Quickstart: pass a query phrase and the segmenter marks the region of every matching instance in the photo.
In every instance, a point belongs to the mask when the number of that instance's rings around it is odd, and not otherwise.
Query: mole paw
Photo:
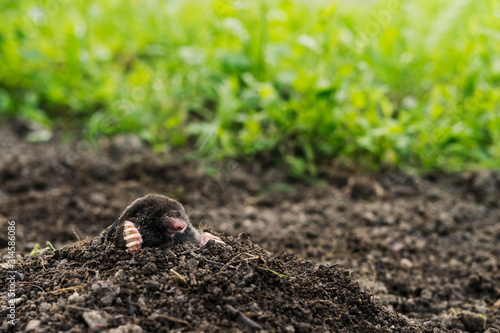
[[[140,250],[142,245],[143,241],[142,237],[140,233],[133,223],[129,221],[125,221],[124,226],[124,230],[123,234],[125,242],[126,242],[127,252],[136,252]]]
[[[200,237],[198,241],[198,246],[202,247],[208,243],[208,241],[213,240],[217,243],[224,244],[225,244],[220,238],[209,233],[203,233]]]

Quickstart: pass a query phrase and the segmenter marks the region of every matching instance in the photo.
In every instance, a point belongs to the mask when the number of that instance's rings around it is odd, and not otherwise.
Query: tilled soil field
[[[202,164],[187,152],[154,153],[134,137],[124,135],[101,143],[103,148],[95,149],[86,141],[64,145],[57,139],[45,144],[27,144],[24,139],[26,127],[3,123],[0,127],[0,247],[2,256],[1,331],[56,332],[161,332],[175,331],[238,332],[497,332],[500,327],[500,174],[496,171],[477,171],[458,174],[430,174],[422,178],[391,171],[369,175],[330,166],[320,167],[321,183],[311,186],[289,179],[285,171],[259,162],[248,164],[229,162],[212,165]],[[132,255],[103,241],[102,233],[133,200],[148,193],[159,193],[176,199],[183,204],[193,224],[220,237],[226,244],[209,243],[200,249],[189,242],[169,247],[149,248]],[[8,221],[15,221],[17,263],[13,273],[8,272]],[[12,275],[15,279],[15,326],[9,324],[8,291]],[[40,253],[29,256],[38,243]],[[49,240],[56,250],[45,247]]]

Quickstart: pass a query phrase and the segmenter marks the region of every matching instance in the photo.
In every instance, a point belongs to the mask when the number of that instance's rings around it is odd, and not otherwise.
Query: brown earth
[[[500,174],[496,171],[477,171],[458,174],[430,174],[422,178],[397,172],[386,172],[368,175],[324,165],[320,170],[322,182],[312,187],[290,179],[284,170],[259,163],[243,164],[232,162],[209,165],[200,162],[190,153],[169,152],[155,155],[132,135],[101,142],[102,148],[97,150],[87,141],[62,145],[58,139],[42,144],[27,144],[24,139],[26,128],[11,123],[0,125],[0,245],[2,256],[1,331],[76,332],[248,331],[291,332],[497,332],[500,328]],[[133,255],[100,244],[100,232],[114,221],[131,201],[150,192],[165,194],[182,202],[194,224],[209,228],[226,242],[226,246],[210,243],[201,249],[185,243],[172,248],[146,249]],[[15,221],[18,262],[14,274],[7,273],[7,221]],[[16,275],[16,327],[7,323],[7,277]],[[40,254],[29,256],[36,243],[40,244]],[[49,240],[57,250],[53,252],[45,248]]]

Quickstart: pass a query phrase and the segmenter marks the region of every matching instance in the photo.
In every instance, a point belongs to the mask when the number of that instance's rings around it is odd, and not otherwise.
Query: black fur
[[[115,223],[108,228],[105,237],[105,241],[109,238],[119,248],[126,249],[125,242],[123,238],[124,221],[130,221],[137,227],[143,239],[142,247],[158,247],[164,244],[173,244],[189,241],[197,245],[200,237],[198,231],[194,229],[183,207],[178,201],[159,194],[149,194],[136,200],[126,208]],[[174,232],[168,229],[171,225],[171,218],[182,220],[186,224],[186,228],[181,232]],[[170,236],[169,232],[174,234]]]

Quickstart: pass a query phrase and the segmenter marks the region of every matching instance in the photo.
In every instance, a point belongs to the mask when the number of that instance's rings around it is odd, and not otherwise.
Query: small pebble
[[[94,329],[103,327],[107,325],[107,319],[106,319],[97,311],[92,310],[94,311],[88,311],[83,313],[83,318],[89,328]]]
[[[28,323],[25,329],[27,331],[31,330],[35,330],[36,332],[40,326],[42,321],[34,319],[29,322]]]
[[[73,294],[68,297],[68,301],[73,303],[77,303],[82,302],[86,299],[78,293],[76,290]]]
[[[413,268],[414,264],[409,259],[405,258],[404,258],[400,260],[400,267],[404,269],[409,270],[412,268]]]
[[[461,321],[466,329],[467,330],[471,332],[482,332],[485,330],[486,326],[487,317],[484,315],[465,310],[462,313]]]
[[[141,327],[137,325],[133,324],[127,324],[109,330],[108,332],[111,333],[142,333],[143,331]]]
[[[52,304],[45,302],[43,303],[39,306],[40,312],[48,312],[52,306]]]
[[[112,304],[112,303],[120,292],[120,287],[111,283],[107,281],[101,281],[94,283],[91,287],[94,293],[94,297],[98,297],[101,302],[104,306],[108,306]]]

